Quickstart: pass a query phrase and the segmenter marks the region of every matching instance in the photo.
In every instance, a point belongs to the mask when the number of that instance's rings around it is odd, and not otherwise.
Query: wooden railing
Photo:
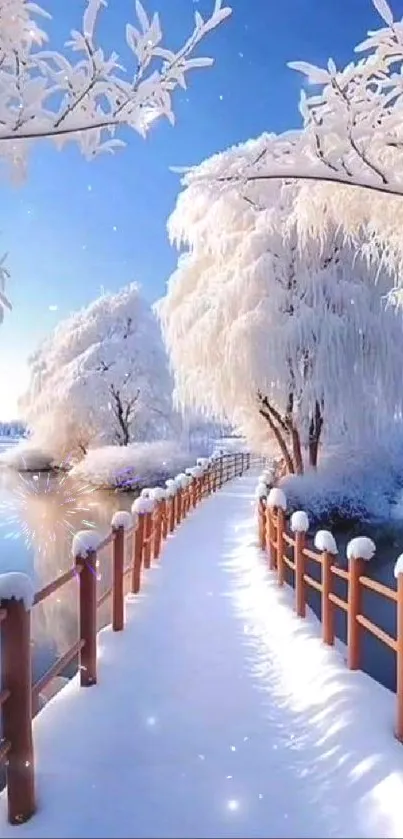
[[[331,533],[323,530],[316,534],[314,542],[316,550],[309,549],[306,544],[309,525],[308,516],[302,511],[292,514],[290,522],[290,533],[287,527],[285,494],[279,489],[271,487],[273,477],[270,471],[263,474],[259,480],[257,493],[258,501],[258,521],[260,546],[267,556],[269,569],[276,574],[280,587],[285,583],[285,568],[290,569],[294,591],[295,609],[298,617],[305,618],[308,590],[313,589],[320,594],[320,615],[323,643],[333,646],[335,641],[335,609],[343,610],[347,618],[347,665],[352,670],[360,669],[362,649],[362,629],[368,632],[395,653],[397,706],[396,711],[395,736],[403,743],[403,554],[397,561],[395,566],[396,588],[392,588],[370,578],[365,571],[367,563],[375,552],[375,544],[365,537],[351,540],[347,547],[347,568],[339,567],[336,543]],[[396,636],[392,637],[363,614],[363,593],[369,590],[392,602],[396,611]],[[346,600],[334,592],[336,580],[343,580],[347,591]],[[308,563],[314,563],[317,569],[317,577],[307,572]]]
[[[34,749],[32,720],[39,703],[39,696],[55,677],[63,673],[68,665],[78,658],[81,687],[94,686],[97,681],[97,613],[100,606],[111,597],[111,618],[113,631],[124,630],[124,602],[125,580],[129,577],[129,590],[135,594],[141,590],[142,574],[160,554],[163,542],[204,498],[222,487],[225,482],[243,474],[250,466],[251,458],[249,452],[222,456],[211,460],[200,459],[197,466],[167,483],[167,489],[156,488],[143,491],[132,507],[132,513],[120,511],[114,515],[110,532],[104,540],[94,531],[81,531],[73,540],[73,566],[35,594],[29,579],[23,574],[0,575],[1,690],[0,697],[3,736],[0,745],[0,759],[6,766],[8,806],[8,816],[10,824],[19,824],[28,820],[36,811]],[[76,576],[78,583],[79,638],[36,683],[32,685],[30,610],[66,585]],[[100,597],[97,588],[97,557],[101,550],[111,546],[112,582]],[[131,549],[128,563],[126,555],[129,543]]]

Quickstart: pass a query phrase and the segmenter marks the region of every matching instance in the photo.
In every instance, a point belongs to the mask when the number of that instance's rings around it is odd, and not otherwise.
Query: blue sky
[[[101,157],[89,165],[74,146],[58,153],[48,141],[38,142],[31,155],[27,181],[19,188],[2,181],[3,200],[0,209],[0,251],[7,250],[12,277],[9,290],[14,309],[0,329],[0,419],[17,415],[16,400],[27,383],[26,358],[58,320],[97,297],[102,287],[113,291],[134,280],[141,282],[145,295],[152,301],[163,294],[166,281],[175,265],[176,255],[166,239],[166,220],[173,208],[180,186],[178,176],[169,171],[170,166],[196,163],[215,152],[268,130],[279,131],[299,124],[298,102],[301,77],[286,67],[287,59],[305,59],[321,65],[331,55],[339,65],[351,59],[353,47],[379,19],[368,0],[232,0],[233,17],[203,42],[201,52],[216,58],[214,68],[195,72],[189,78],[189,89],[175,96],[177,124],[174,129],[162,121],[155,125],[146,141],[129,132],[127,148],[116,155]],[[148,11],[160,11],[166,46],[179,46],[192,25],[195,8],[206,13],[213,5],[213,0],[143,0]],[[110,0],[100,32],[101,44],[126,56],[123,35],[126,21],[133,21],[134,0]],[[79,23],[85,0],[42,0],[42,5],[55,16],[50,27],[53,45],[61,47],[70,29]],[[391,0],[396,15],[403,16],[403,0]]]

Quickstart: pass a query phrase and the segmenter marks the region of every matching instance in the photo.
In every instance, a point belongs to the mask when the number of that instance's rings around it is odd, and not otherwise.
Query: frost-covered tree
[[[238,427],[260,447],[269,436],[276,441],[289,472],[303,472],[304,459],[316,467],[321,440],[344,436],[351,440],[375,435],[386,419],[402,412],[401,363],[403,339],[401,314],[384,299],[390,289],[390,278],[377,262],[368,263],[334,226],[325,228],[321,239],[300,229],[299,215],[303,214],[299,184],[292,181],[258,181],[245,197],[234,184],[230,190],[199,177],[197,172],[185,181],[185,186],[169,223],[170,238],[183,250],[164,299],[156,304],[175,375],[177,400],[184,406],[195,406]],[[218,165],[242,169],[244,157],[258,156],[267,139],[262,137],[210,160],[200,167],[205,171]]]
[[[107,6],[106,0],[86,0],[81,28],[71,32],[63,53],[48,48],[48,37],[41,24],[50,17],[49,13],[29,0],[0,0],[0,155],[21,168],[30,142],[49,136],[61,146],[70,140],[76,142],[87,158],[104,151],[111,152],[123,144],[122,139],[115,139],[116,130],[125,125],[145,136],[152,123],[162,115],[173,122],[172,93],[179,86],[186,87],[186,75],[191,69],[211,66],[212,59],[192,55],[204,37],[231,14],[230,8],[222,6],[222,0],[216,0],[211,16],[205,20],[196,10],[194,30],[181,48],[175,52],[163,46],[161,26],[158,13],[149,18],[140,1],[134,3],[139,24],[137,28],[130,23],[126,24],[126,40],[132,59],[129,67],[124,68],[116,52],[106,53],[98,41],[97,32],[101,9]]]
[[[131,442],[156,439],[168,436],[174,420],[172,412],[172,384],[159,326],[148,304],[142,299],[138,286],[133,284],[116,294],[105,294],[85,308],[58,324],[52,334],[30,360],[31,380],[30,387],[21,404],[23,416],[31,430],[33,443],[51,454],[59,463],[69,455],[83,455],[90,446],[111,444],[126,445]]]

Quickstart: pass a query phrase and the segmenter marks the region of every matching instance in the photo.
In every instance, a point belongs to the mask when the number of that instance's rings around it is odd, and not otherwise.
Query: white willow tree
[[[14,175],[25,175],[27,154],[32,143],[42,138],[50,138],[61,148],[68,142],[76,143],[86,158],[90,159],[104,152],[113,152],[125,144],[116,134],[124,125],[145,136],[154,121],[163,115],[174,124],[172,95],[177,87],[186,88],[186,76],[190,70],[211,66],[212,59],[193,55],[203,38],[230,15],[231,9],[222,5],[222,0],[216,0],[212,13],[205,21],[196,10],[194,30],[180,49],[175,52],[163,45],[160,21],[157,12],[150,19],[139,0],[134,3],[139,24],[137,28],[128,22],[125,34],[132,60],[128,68],[123,67],[116,52],[107,53],[98,42],[97,31],[101,9],[107,6],[106,0],[86,0],[81,28],[71,32],[63,53],[50,49],[43,23],[52,16],[31,0],[0,0],[0,163],[11,164]],[[10,305],[4,294],[5,274],[0,265],[0,316]]]
[[[132,442],[153,440],[170,436],[174,419],[172,408],[172,382],[158,324],[148,304],[142,299],[138,286],[133,284],[116,294],[107,294],[59,324],[30,360],[31,380],[29,389],[21,403],[22,414],[31,430],[33,443],[48,452],[60,463],[69,455],[82,456],[90,446],[114,444],[126,445]]]
[[[194,406],[217,417],[228,419],[258,445],[270,436],[277,442],[288,471],[301,473],[306,460],[316,467],[321,440],[343,436],[356,441],[383,428],[386,417],[398,415],[403,407],[403,397],[400,385],[403,342],[402,317],[385,299],[391,285],[389,276],[376,263],[368,264],[335,228],[325,231],[321,239],[299,234],[300,188],[295,182],[269,181],[255,182],[245,201],[236,184],[229,189],[200,177],[196,171],[186,182],[169,223],[170,238],[185,249],[169,282],[167,294],[157,305],[175,377],[177,399],[182,406]],[[202,172],[221,166],[241,170],[245,159],[258,157],[267,140],[264,136],[203,163]]]

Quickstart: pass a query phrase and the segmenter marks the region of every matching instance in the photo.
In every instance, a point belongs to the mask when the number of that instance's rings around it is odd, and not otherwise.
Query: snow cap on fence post
[[[268,490],[266,484],[259,482],[256,488],[256,492],[255,493],[256,497],[260,500],[264,498],[267,498]]]
[[[201,466],[196,466],[191,470],[192,472],[192,477],[195,478],[201,478],[203,475],[204,474],[203,469]]]
[[[132,506],[132,511],[138,515],[142,515],[153,512],[154,507],[154,500],[149,497],[143,497],[139,496],[134,502]]]
[[[186,489],[188,485],[188,476],[184,473],[179,473],[175,478],[175,485],[176,485],[178,489]]]
[[[200,466],[203,470],[204,471],[208,468],[209,464],[209,462],[208,458],[198,458],[197,461],[197,466]]]
[[[291,528],[292,532],[297,533],[307,533],[309,529],[309,520],[307,515],[305,511],[297,511],[292,514],[291,520]]]
[[[151,497],[154,501],[159,502],[167,498],[167,493],[165,489],[161,487],[156,487],[152,489],[151,493]]]
[[[177,492],[177,487],[176,483],[173,479],[169,479],[165,481],[166,487],[167,498],[171,498],[175,496]]]
[[[0,600],[14,600],[23,602],[25,610],[28,611],[32,608],[35,595],[35,590],[33,582],[29,576],[22,572],[10,572],[0,574]]]
[[[143,498],[149,498],[152,496],[152,492],[153,492],[152,488],[146,487],[141,490],[140,497]]]
[[[72,554],[74,559],[80,557],[84,558],[89,554],[97,551],[102,541],[102,536],[99,531],[93,529],[89,530],[83,530],[76,533],[73,539],[72,546]]]
[[[285,494],[280,488],[275,487],[270,490],[267,500],[267,503],[270,508],[278,508],[286,512],[287,506],[287,502]]]
[[[403,574],[403,554],[400,554],[395,563],[394,570],[394,575],[397,580],[399,576],[399,575]]]
[[[274,470],[266,469],[261,474],[258,481],[262,481],[264,483],[268,484],[272,483],[272,482],[274,478]]]
[[[314,543],[315,548],[322,553],[327,553],[334,556],[338,555],[338,550],[336,542],[333,534],[329,531],[324,530],[320,530],[315,534]]]
[[[116,511],[113,515],[112,519],[111,524],[113,530],[117,530],[121,528],[126,531],[131,529],[133,526],[133,518],[130,512],[121,510],[123,511]]]
[[[376,551],[376,546],[374,542],[367,537],[357,537],[350,541],[347,546],[347,556],[348,560],[361,559],[368,561],[372,559]]]

